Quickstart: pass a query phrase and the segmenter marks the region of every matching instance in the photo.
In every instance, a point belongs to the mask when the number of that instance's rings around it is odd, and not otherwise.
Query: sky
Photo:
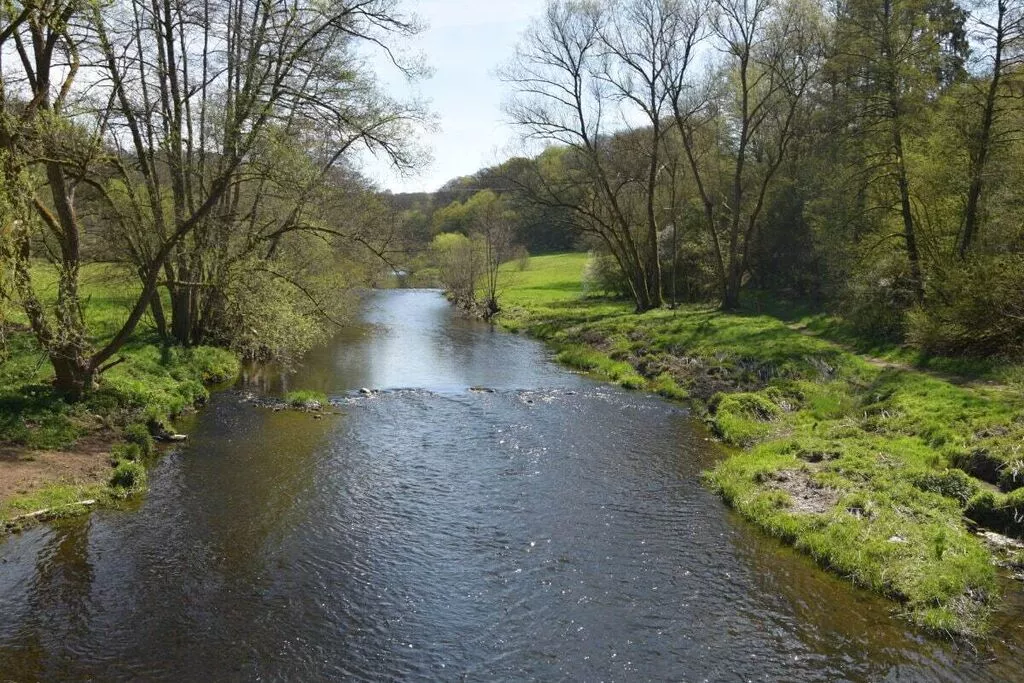
[[[532,18],[542,13],[546,0],[405,0],[403,6],[427,24],[427,29],[404,47],[412,54],[422,53],[434,75],[412,87],[379,55],[372,61],[385,88],[395,97],[415,95],[424,99],[429,109],[437,117],[438,131],[426,134],[420,142],[432,153],[433,162],[417,176],[401,178],[384,163],[368,158],[364,162],[363,172],[382,188],[397,192],[433,192],[450,179],[470,174],[484,167],[494,165],[512,156],[517,134],[507,123],[501,107],[508,94],[495,72],[512,57],[516,43]]]

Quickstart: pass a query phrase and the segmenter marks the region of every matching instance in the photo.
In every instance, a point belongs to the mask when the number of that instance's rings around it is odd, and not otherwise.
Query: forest
[[[627,297],[639,312],[682,302],[715,302],[726,310],[740,310],[750,299],[795,302],[840,314],[866,338],[912,345],[930,354],[1017,357],[1024,339],[1024,235],[1018,215],[1022,147],[1022,6],[1013,0],[967,4],[946,0],[904,0],[827,2],[750,0],[681,1],[641,0],[630,2],[553,2],[522,38],[515,58],[500,72],[509,93],[506,113],[535,152],[451,182],[432,197],[404,197],[406,233],[423,241],[439,233],[471,233],[481,206],[502,201],[511,240],[536,255],[576,246],[596,253],[588,275],[597,290]]]

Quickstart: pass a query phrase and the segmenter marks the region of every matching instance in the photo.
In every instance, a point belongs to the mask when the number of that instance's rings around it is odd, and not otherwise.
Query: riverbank
[[[117,504],[144,489],[145,465],[156,451],[150,432],[208,400],[208,387],[234,378],[240,369],[237,357],[227,350],[204,347],[185,349],[162,347],[153,329],[143,324],[117,357],[124,360],[103,375],[101,389],[79,403],[69,404],[51,389],[52,369],[21,320],[16,318],[7,322],[5,354],[0,363],[0,533],[49,519],[77,514],[97,506]],[[114,334],[132,301],[136,283],[113,268],[97,265],[83,269],[82,285],[90,328],[99,340]]]
[[[996,563],[1020,568],[1024,555],[1013,546],[999,550],[976,533],[979,524],[1006,535],[1024,537],[1018,509],[1024,510],[1024,418],[1024,399],[1014,371],[989,368],[982,375],[949,377],[913,369],[903,363],[866,357],[797,325],[767,315],[727,315],[708,307],[690,306],[635,315],[627,304],[582,298],[583,254],[533,258],[527,272],[506,271],[501,325],[549,341],[562,363],[631,389],[644,389],[689,402],[730,448],[728,456],[706,475],[706,483],[745,518],[814,558],[821,566],[900,603],[899,612],[932,632],[971,636],[983,635],[1000,596]]]

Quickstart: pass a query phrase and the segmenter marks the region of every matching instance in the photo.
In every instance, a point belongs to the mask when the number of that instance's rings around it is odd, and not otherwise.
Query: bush
[[[143,452],[140,446],[136,443],[116,444],[112,449],[112,461],[115,466],[122,461],[136,462],[141,460],[143,456]]]
[[[155,442],[146,425],[137,423],[129,425],[125,428],[124,433],[125,440],[131,444],[137,446],[142,456],[150,456],[155,450]]]
[[[117,465],[109,482],[111,487],[122,490],[126,493],[136,492],[144,488],[147,480],[147,476],[145,468],[141,463],[125,460],[121,460]]]
[[[958,269],[951,269],[936,285],[936,292],[931,296],[927,307],[911,314],[908,325],[908,340],[928,353],[986,358],[991,356],[1020,357],[1024,352],[1024,255],[1005,255],[993,258],[977,259]]]
[[[630,296],[630,287],[617,262],[613,256],[591,253],[583,274],[583,288],[585,293],[592,296],[599,295],[610,296],[618,298],[625,298]]]
[[[842,314],[863,337],[880,341],[903,341],[907,327],[907,313],[915,304],[916,297],[905,261],[900,254],[898,258],[872,260],[869,270],[853,275],[847,284],[840,306]]]

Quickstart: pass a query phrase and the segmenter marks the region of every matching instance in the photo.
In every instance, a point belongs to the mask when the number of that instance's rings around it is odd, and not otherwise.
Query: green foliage
[[[70,448],[86,430],[88,413],[80,407],[70,406],[49,386],[29,385],[16,389],[9,387],[0,395],[0,439],[11,444],[42,450],[60,450]]]
[[[0,534],[5,530],[13,530],[36,521],[50,520],[79,515],[89,508],[82,505],[83,501],[104,501],[108,493],[103,485],[82,485],[58,483],[43,487],[28,494],[19,495],[0,502]],[[21,516],[44,511],[49,511],[44,515],[37,516],[29,520],[25,519],[17,520]]]
[[[959,469],[947,469],[942,471],[925,471],[910,477],[913,484],[924,491],[935,493],[945,497],[954,499],[965,505],[979,492],[980,488],[978,481]]]
[[[111,461],[114,466],[123,461],[137,462],[142,460],[145,454],[141,446],[136,443],[128,443],[124,444],[118,444],[113,447],[111,451]]]
[[[562,349],[556,357],[558,361],[576,369],[592,374],[597,377],[614,382],[628,389],[641,389],[647,387],[647,381],[635,371],[629,363],[614,360],[606,354],[581,345],[571,345]]]
[[[273,359],[284,360],[298,358],[310,349],[326,340],[333,328],[331,320],[343,320],[353,307],[352,293],[340,274],[328,271],[320,275],[304,273],[303,277],[279,277],[251,262],[248,267],[242,268],[223,286],[223,313],[210,333],[214,340],[231,349],[244,358],[264,361]],[[286,271],[290,268],[283,263],[276,266]]]
[[[747,449],[732,453],[706,475],[706,483],[749,520],[815,558],[820,564],[866,587],[901,601],[913,620],[927,629],[966,634],[983,633],[999,592],[989,552],[970,531],[968,519],[1024,538],[1024,487],[1007,494],[988,491],[978,477],[983,474],[994,484],[1001,478],[1024,481],[1019,444],[1024,435],[1024,397],[1002,387],[951,383],[940,377],[870,362],[823,338],[800,333],[776,318],[762,315],[729,315],[696,306],[634,314],[628,304],[587,299],[567,281],[581,278],[582,254],[533,259],[542,274],[521,282],[508,271],[506,296],[517,305],[504,315],[503,324],[535,334],[558,346],[558,361],[611,380],[633,371],[653,390],[670,395],[684,391],[724,439]],[[983,451],[989,469],[970,467]]]
[[[595,253],[591,253],[583,274],[583,289],[586,294],[596,296],[609,296],[617,298],[625,298],[629,296],[629,285],[613,256]]]
[[[318,405],[322,406],[327,404],[328,398],[323,392],[311,390],[299,390],[290,392],[285,395],[285,401],[293,407],[302,408],[312,405]]]
[[[435,236],[430,246],[431,260],[437,269],[440,281],[457,303],[467,307],[475,304],[477,283],[484,270],[483,258],[478,244],[461,233],[443,233]]]
[[[83,435],[100,427],[126,428],[146,452],[152,446],[142,422],[165,423],[173,416],[209,398],[206,385],[221,383],[237,376],[240,366],[237,355],[229,350],[207,347],[182,348],[162,346],[153,338],[140,333],[128,343],[121,355],[124,360],[101,377],[100,388],[78,403],[68,404],[50,385],[53,375],[31,333],[17,332],[10,337],[10,357],[0,368],[0,441],[35,449],[69,449]],[[117,331],[126,300],[124,282],[116,269],[99,265],[82,269],[83,294],[90,299],[88,325],[106,335]],[[45,282],[49,271],[41,268],[37,283]]]
[[[926,352],[943,355],[963,355],[983,358],[996,356],[1019,358],[1024,354],[1024,254],[1009,254],[974,259],[951,271],[949,275],[935,285],[938,295],[927,307],[913,312],[909,320],[908,340]]]
[[[136,423],[127,426],[124,431],[124,437],[129,444],[137,446],[142,456],[147,456],[152,455],[155,450],[155,442],[147,426],[143,424]]]
[[[714,414],[713,424],[716,430],[725,441],[740,446],[748,446],[762,440],[773,433],[772,423],[781,415],[778,406],[759,393],[738,393],[719,397],[713,404],[717,404]]]
[[[146,487],[147,475],[145,467],[142,463],[136,461],[122,460],[116,466],[108,484],[119,493],[126,496],[140,492]]]

